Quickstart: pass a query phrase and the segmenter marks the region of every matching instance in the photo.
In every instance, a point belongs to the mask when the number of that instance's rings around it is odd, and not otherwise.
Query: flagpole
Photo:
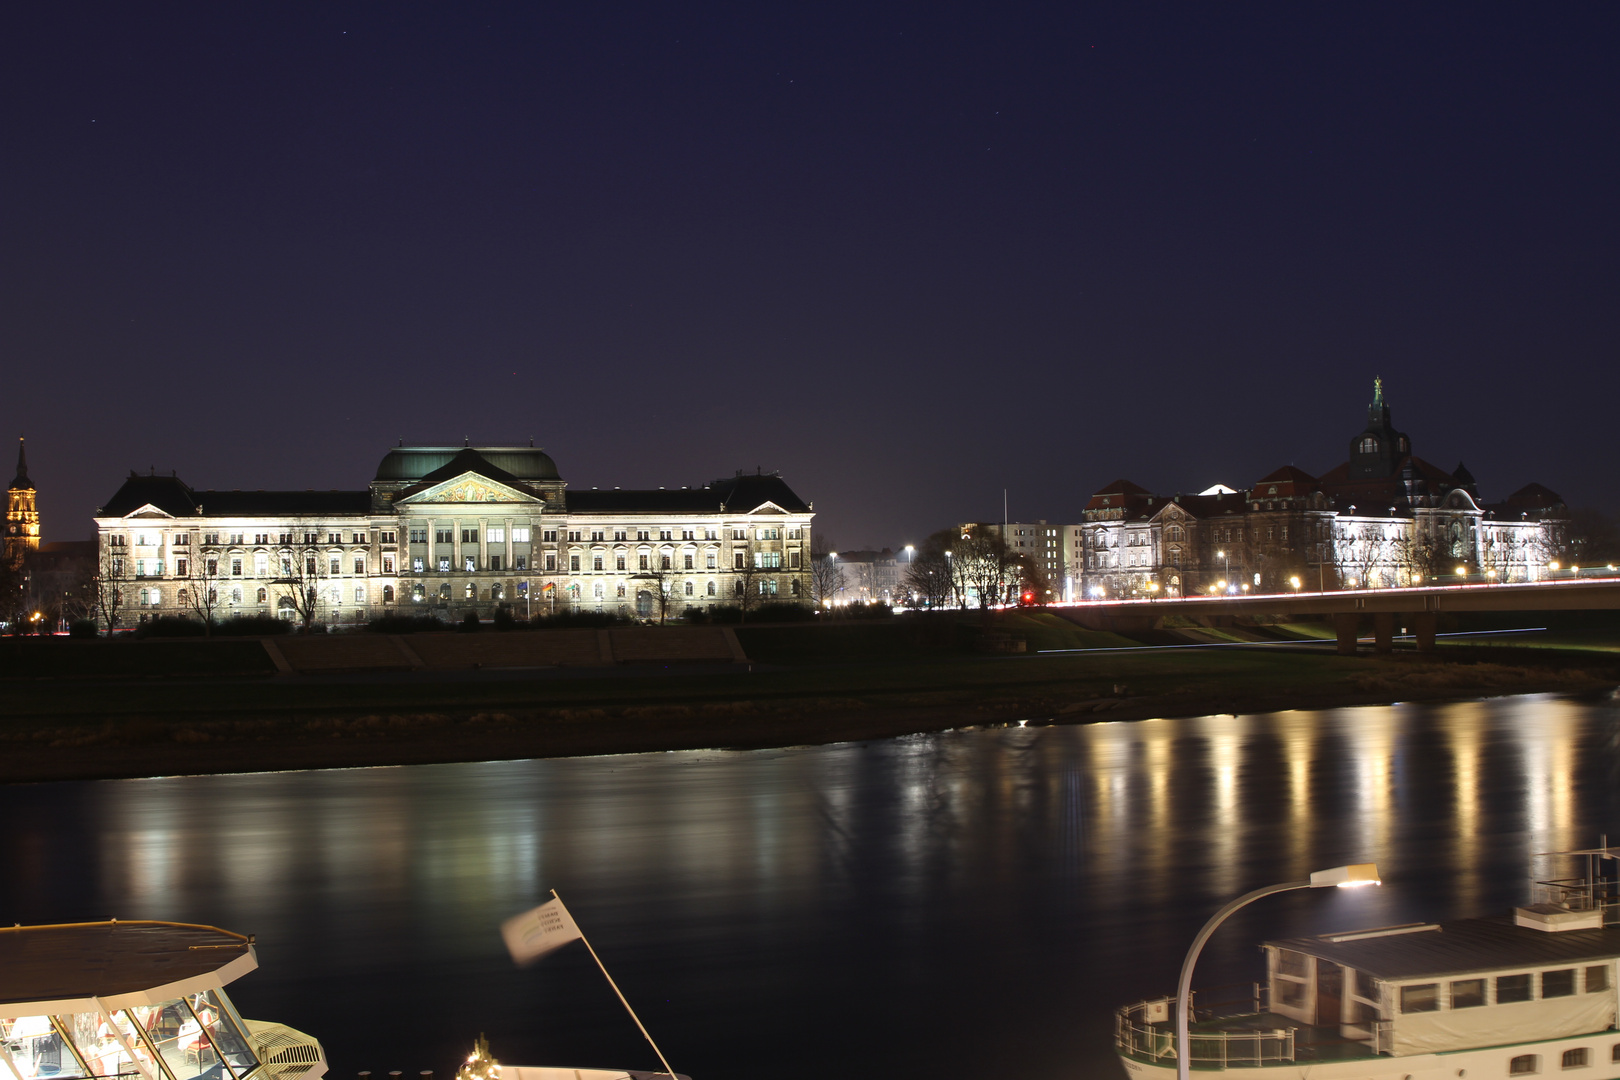
[[[576,920],[574,925],[587,949],[611,987],[655,1052],[667,1075],[673,1080],[675,1075],[658,1047],[626,999],[583,933]],[[553,888],[550,894],[561,903],[561,897]]]

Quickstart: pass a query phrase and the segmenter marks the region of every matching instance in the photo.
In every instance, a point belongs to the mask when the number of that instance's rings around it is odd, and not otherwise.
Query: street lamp
[[[1300,577],[1296,576],[1291,576],[1289,582],[1292,588],[1297,591],[1301,588],[1302,584]]]
[[[1198,933],[1184,961],[1178,985],[1177,1039],[1176,1048],[1178,1080],[1190,1080],[1189,1040],[1190,984],[1195,963],[1204,944],[1223,921],[1232,914],[1255,900],[1278,893],[1308,888],[1369,886],[1381,884],[1376,864],[1354,864],[1313,872],[1308,880],[1264,887],[1250,892],[1228,903],[1215,913]]]

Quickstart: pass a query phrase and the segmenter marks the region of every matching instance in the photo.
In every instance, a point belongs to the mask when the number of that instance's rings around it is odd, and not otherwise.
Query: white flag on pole
[[[559,897],[504,922],[501,928],[503,938],[515,962],[521,966],[531,963],[547,953],[582,937],[581,933]]]

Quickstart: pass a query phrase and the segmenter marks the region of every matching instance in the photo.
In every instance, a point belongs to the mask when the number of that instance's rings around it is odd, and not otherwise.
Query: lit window
[[[531,534],[530,528],[525,526],[514,526],[512,529],[512,541],[516,543],[529,543]]]
[[[470,572],[476,569],[476,556],[464,556],[464,570]]]
[[[505,527],[490,527],[486,529],[486,542],[491,543],[505,543]]]
[[[364,586],[356,586],[354,590],[354,600],[356,604],[364,604],[366,597]]]

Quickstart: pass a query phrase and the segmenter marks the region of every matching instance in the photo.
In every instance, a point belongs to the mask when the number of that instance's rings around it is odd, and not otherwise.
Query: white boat
[[[456,1080],[672,1080],[669,1072],[634,1071],[588,1068],[519,1066],[505,1066],[492,1057],[485,1036],[480,1035],[472,1052],[458,1070]],[[674,1080],[691,1080],[683,1074],[673,1074]]]
[[[1617,996],[1620,954],[1620,894],[1615,875],[1620,848],[1560,853],[1585,858],[1585,876],[1536,881],[1533,903],[1503,916],[1385,927],[1264,942],[1267,982],[1194,995],[1190,1017],[1190,1071],[1239,1080],[1474,1080],[1545,1076],[1600,1080],[1620,1079],[1620,1000]],[[1132,1080],[1173,1080],[1177,1075],[1175,997],[1127,1005],[1116,1012],[1116,1051]]]
[[[284,1025],[242,1019],[223,987],[258,967],[252,938],[207,926],[166,922],[116,921],[0,928],[0,1080],[73,1080],[123,1077],[129,1080],[319,1080],[328,1069],[319,1041]]]

